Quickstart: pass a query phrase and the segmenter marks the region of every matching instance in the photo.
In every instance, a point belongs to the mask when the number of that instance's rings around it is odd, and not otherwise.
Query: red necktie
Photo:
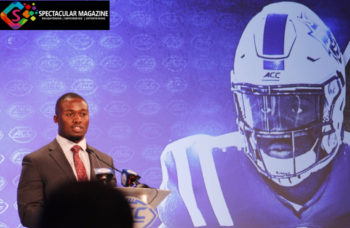
[[[78,145],[76,145],[72,147],[71,150],[73,152],[73,156],[75,168],[77,175],[78,182],[84,181],[88,181],[88,179],[86,171],[83,163],[79,156],[79,152],[81,149],[82,148]]]

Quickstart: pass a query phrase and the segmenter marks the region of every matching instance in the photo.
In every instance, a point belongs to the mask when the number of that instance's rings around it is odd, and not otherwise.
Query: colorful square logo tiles
[[[10,4],[6,9],[1,12],[1,19],[7,23],[12,29],[17,29],[21,28],[24,24],[30,20],[35,22],[38,11],[35,5],[35,3],[27,4],[29,3],[23,3],[16,1]]]

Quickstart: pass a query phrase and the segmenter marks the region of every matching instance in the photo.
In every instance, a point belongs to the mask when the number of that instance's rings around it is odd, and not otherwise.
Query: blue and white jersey
[[[162,222],[161,227],[175,228],[200,227],[235,227],[242,228],[253,227],[300,228],[350,227],[350,160],[349,133],[345,133],[345,141],[333,162],[331,171],[327,178],[313,198],[304,205],[297,205],[285,200],[272,189],[263,179],[243,151],[243,139],[238,131],[220,136],[196,135],[187,137],[169,144],[164,150],[161,157],[163,179],[160,188],[172,191],[158,208],[160,218]]]

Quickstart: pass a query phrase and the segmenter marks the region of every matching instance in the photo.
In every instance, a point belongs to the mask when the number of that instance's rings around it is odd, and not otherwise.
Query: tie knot
[[[72,151],[75,153],[78,153],[81,149],[82,148],[78,145],[76,145],[72,147],[71,150]]]

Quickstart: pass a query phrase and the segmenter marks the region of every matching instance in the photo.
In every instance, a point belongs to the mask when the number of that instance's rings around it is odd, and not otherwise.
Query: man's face
[[[83,139],[87,131],[89,123],[89,116],[88,107],[87,103],[83,100],[79,98],[66,98],[60,102],[57,113],[54,117],[55,123],[58,123],[58,131],[59,135],[70,140],[74,142],[78,142]]]

